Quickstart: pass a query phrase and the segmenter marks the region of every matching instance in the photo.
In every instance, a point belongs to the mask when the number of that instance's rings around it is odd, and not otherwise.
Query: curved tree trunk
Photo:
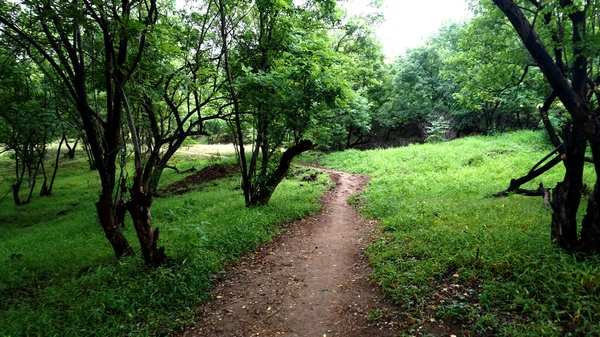
[[[282,154],[279,165],[275,171],[259,189],[257,193],[253,195],[250,201],[247,205],[248,206],[267,205],[275,189],[283,179],[287,173],[293,159],[297,156],[306,151],[313,149],[316,145],[308,140],[304,140],[289,148]]]

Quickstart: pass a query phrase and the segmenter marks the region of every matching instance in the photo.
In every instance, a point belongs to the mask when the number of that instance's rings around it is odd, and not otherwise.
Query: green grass
[[[352,150],[320,157],[319,164],[373,177],[366,192],[358,198],[365,216],[380,219],[381,238],[370,246],[368,253],[375,269],[374,278],[409,317],[405,333],[432,319],[457,327],[466,335],[533,336],[600,336],[600,258],[578,259],[552,246],[550,242],[551,211],[544,208],[542,199],[517,195],[499,198],[489,196],[506,188],[510,179],[524,175],[535,162],[551,150],[541,133],[531,132],[517,132],[499,136],[466,138],[450,142],[410,146],[403,148],[359,152]],[[524,187],[535,189],[541,181],[548,187],[553,187],[562,177],[564,170],[561,165]],[[592,172],[586,172],[589,182]]]
[[[211,289],[215,276],[240,255],[254,250],[271,239],[284,224],[318,211],[320,197],[328,183],[323,176],[316,183],[301,183],[301,176],[283,181],[267,207],[245,209],[238,178],[220,180],[201,191],[154,200],[152,211],[154,225],[161,228],[161,241],[173,262],[161,268],[149,269],[144,265],[140,256],[116,261],[98,223],[94,205],[99,192],[97,173],[89,171],[82,156],[73,161],[62,161],[52,197],[35,197],[29,205],[14,206],[9,195],[0,206],[0,336],[78,336],[82,335],[115,336],[165,335],[192,324],[199,304],[211,297]],[[8,156],[0,154],[0,193],[5,194],[12,182],[12,164]],[[188,155],[175,157],[172,162],[183,170],[193,166],[199,169],[214,161]],[[165,170],[162,185],[184,178],[171,170]],[[131,225],[127,222],[125,234],[136,250],[139,246]]]

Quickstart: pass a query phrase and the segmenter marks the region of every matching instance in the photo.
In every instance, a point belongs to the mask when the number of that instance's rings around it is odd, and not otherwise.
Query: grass
[[[149,269],[144,265],[140,256],[116,261],[97,221],[94,205],[99,191],[97,174],[88,170],[82,154],[72,161],[62,160],[52,197],[34,197],[30,204],[16,207],[8,195],[0,207],[0,336],[74,336],[87,335],[110,336],[166,335],[192,324],[198,305],[211,297],[211,288],[216,275],[240,255],[254,250],[271,239],[284,224],[318,211],[320,197],[327,184],[324,177],[310,184],[300,182],[302,175],[284,181],[275,193],[269,206],[249,209],[245,208],[238,178],[220,180],[200,191],[172,197],[155,199],[152,209],[154,224],[161,228],[161,242],[174,262],[161,268]],[[171,161],[182,170],[193,166],[199,169],[218,160],[184,153]],[[12,164],[7,154],[0,155],[0,191],[3,195],[11,186]],[[168,169],[161,181],[163,185],[184,178]],[[139,249],[132,225],[126,224],[125,234],[135,249]]]
[[[524,175],[535,162],[551,150],[541,133],[524,131],[497,136],[467,138],[449,142],[361,152],[352,150],[317,158],[322,165],[373,177],[366,192],[354,200],[362,209],[364,216],[380,219],[381,238],[370,246],[368,253],[375,270],[373,277],[406,314],[405,334],[416,334],[417,328],[433,321],[453,326],[465,335],[480,336],[600,336],[600,258],[576,258],[552,246],[550,242],[551,211],[545,208],[541,199],[516,195],[500,198],[489,196],[506,188],[510,179]],[[534,189],[541,183],[551,188],[563,177],[564,169],[558,166],[526,187]],[[586,172],[588,181],[592,181],[591,172]]]

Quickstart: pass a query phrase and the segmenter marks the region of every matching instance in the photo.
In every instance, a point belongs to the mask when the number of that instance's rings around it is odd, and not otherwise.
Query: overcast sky
[[[376,29],[376,33],[383,45],[385,54],[389,58],[393,58],[404,53],[407,48],[415,47],[421,44],[425,38],[435,33],[445,22],[464,20],[470,14],[465,0],[383,0],[383,5],[380,10],[384,15],[386,21]],[[348,4],[339,2],[341,6],[347,9],[349,13],[357,15],[371,10],[368,6],[370,0],[348,0]]]
[[[403,54],[407,48],[415,47],[421,44],[425,38],[433,34],[447,21],[462,21],[470,15],[467,4],[467,0],[383,0],[383,5],[378,11],[382,12],[386,20],[376,29],[376,33],[383,45],[384,52],[389,59],[393,59],[397,56]],[[352,15],[357,15],[369,13],[373,11],[368,5],[372,0],[345,0],[338,2],[341,7],[346,9]],[[177,8],[185,8],[185,0],[176,0]]]

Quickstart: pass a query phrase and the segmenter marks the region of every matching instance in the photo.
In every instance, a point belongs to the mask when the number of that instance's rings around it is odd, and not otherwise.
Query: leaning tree
[[[557,97],[570,115],[571,123],[563,132],[562,138],[563,144],[557,148],[557,157],[552,161],[557,162],[562,161],[566,169],[563,180],[552,191],[551,205],[553,210],[551,229],[553,242],[570,251],[592,254],[600,253],[600,192],[598,184],[600,172],[600,122],[598,118],[600,95],[598,88],[600,77],[594,77],[600,49],[595,38],[599,19],[597,15],[598,1],[591,0],[574,2],[570,0],[548,1],[535,1],[492,0],[509,20],[545,77],[553,91],[542,108],[542,115],[547,117],[547,109]],[[593,163],[595,171],[596,185],[587,202],[587,209],[578,232],[577,213],[582,200],[584,164],[587,160]],[[543,170],[534,168],[529,176],[540,174]],[[589,146],[593,158],[586,159],[586,150]],[[558,141],[556,134],[549,129],[554,142]],[[552,53],[547,49],[547,45],[552,46]],[[549,39],[544,43],[543,38]]]
[[[335,19],[335,0],[311,0],[299,5],[290,0],[259,0],[251,2],[234,0],[218,0],[221,24],[220,34],[223,51],[224,68],[228,83],[228,89],[233,115],[229,120],[235,136],[242,177],[242,188],[247,206],[264,205],[268,203],[275,189],[285,176],[294,157],[314,147],[313,142],[305,137],[309,128],[328,112],[340,96],[344,81],[340,79],[336,64],[337,56],[332,49],[327,30]]]

